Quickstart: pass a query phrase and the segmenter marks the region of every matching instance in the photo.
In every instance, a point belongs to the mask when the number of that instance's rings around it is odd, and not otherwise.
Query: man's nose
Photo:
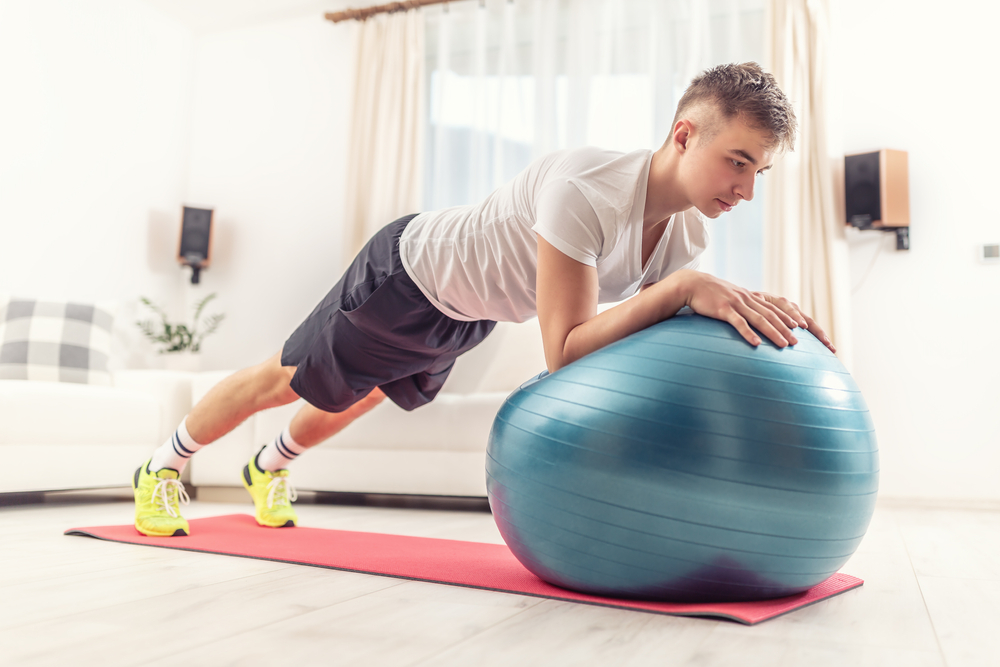
[[[742,180],[738,182],[734,192],[745,201],[751,201],[754,196],[754,190],[756,178],[756,172],[747,179]]]

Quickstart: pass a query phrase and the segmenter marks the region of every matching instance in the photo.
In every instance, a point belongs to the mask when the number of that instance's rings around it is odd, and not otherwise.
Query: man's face
[[[715,218],[731,209],[743,200],[749,201],[753,198],[757,177],[772,166],[775,154],[769,134],[748,127],[738,119],[723,121],[718,132],[706,141],[696,130],[688,142],[682,163],[681,178],[689,200],[708,218]]]

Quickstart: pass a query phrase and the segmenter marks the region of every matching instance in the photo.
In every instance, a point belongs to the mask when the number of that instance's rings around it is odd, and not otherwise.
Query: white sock
[[[162,445],[154,451],[149,467],[152,473],[164,468],[171,468],[181,473],[190,457],[205,445],[197,443],[190,435],[186,429],[186,416],[182,421],[173,435]]]
[[[299,455],[307,449],[295,441],[290,434],[290,428],[286,427],[283,432],[276,437],[274,441],[264,447],[257,456],[257,465],[260,470],[273,472],[285,468]]]

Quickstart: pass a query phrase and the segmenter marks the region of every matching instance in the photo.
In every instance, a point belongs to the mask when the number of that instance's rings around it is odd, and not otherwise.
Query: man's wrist
[[[691,297],[692,285],[692,279],[697,273],[689,270],[682,270],[673,273],[655,284],[648,291],[646,307],[651,309],[652,320],[650,324],[664,320],[673,316],[683,307],[688,304]]]
[[[677,295],[680,300],[680,307],[689,306],[692,295],[692,289],[691,285],[694,272],[686,269],[675,272],[676,287]]]
[[[691,270],[683,269],[672,274],[667,278],[671,281],[670,286],[671,296],[666,299],[669,303],[670,312],[665,317],[671,317],[679,310],[685,306],[689,306],[693,293],[693,282],[696,272]]]

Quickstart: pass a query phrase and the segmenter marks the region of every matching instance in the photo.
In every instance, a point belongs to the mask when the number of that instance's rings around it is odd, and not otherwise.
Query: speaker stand
[[[909,227],[897,227],[894,228],[896,239],[896,250],[910,250]]]

